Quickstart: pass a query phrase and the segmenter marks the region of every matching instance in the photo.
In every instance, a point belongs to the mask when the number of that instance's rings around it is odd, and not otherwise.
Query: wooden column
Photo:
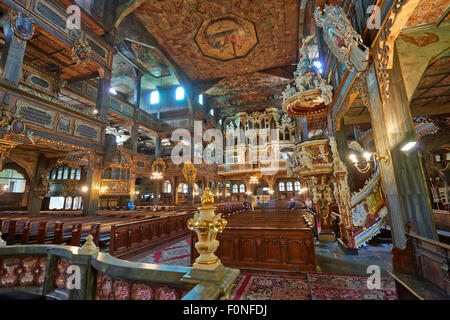
[[[108,116],[108,109],[110,93],[111,83],[111,75],[105,73],[100,77],[99,82],[98,91],[96,103],[96,107],[101,118],[105,120],[107,120]]]
[[[46,158],[41,154],[38,158],[38,162],[37,167],[34,178],[29,191],[27,214],[32,215],[36,215],[40,214],[43,199],[38,193],[38,188],[40,187],[41,179],[41,175],[47,171],[47,167],[48,163]]]
[[[412,151],[406,154],[400,150],[407,142],[416,141],[416,137],[397,54],[395,51],[393,59],[393,66],[389,73],[390,80],[389,97],[381,97],[378,85],[375,69],[372,65],[367,76],[367,83],[371,117],[377,153],[382,156],[389,156],[389,162],[380,161],[382,177],[390,216],[391,230],[394,246],[404,250],[406,243],[406,224],[415,224],[418,234],[428,239],[437,239],[431,208],[431,204],[426,186],[424,171],[420,159],[420,154],[416,151]]]
[[[3,48],[3,52],[0,63],[0,68],[2,75],[3,79],[6,80],[16,86],[18,85],[19,79],[22,72],[22,65],[25,53],[27,42],[18,38],[14,33],[11,23],[10,19],[8,18],[2,21],[3,28],[5,35],[5,43]]]
[[[99,197],[100,193],[99,190],[100,186],[99,185],[101,177],[101,170],[97,169],[95,163],[91,165],[94,169],[89,166],[83,168],[84,179],[83,180],[85,184],[88,188],[88,190],[83,196],[83,216],[97,216],[98,212],[99,202]]]

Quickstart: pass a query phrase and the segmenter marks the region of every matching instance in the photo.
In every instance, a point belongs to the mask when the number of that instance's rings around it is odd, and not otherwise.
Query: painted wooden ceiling
[[[149,32],[170,55],[193,81],[220,78],[232,75],[250,73],[278,66],[295,63],[297,59],[299,19],[299,1],[293,0],[279,0],[267,1],[263,0],[245,1],[211,1],[147,0],[134,12],[138,18]]]

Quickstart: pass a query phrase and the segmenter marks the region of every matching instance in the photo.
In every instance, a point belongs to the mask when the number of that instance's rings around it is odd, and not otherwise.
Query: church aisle
[[[358,255],[350,255],[337,244],[322,243],[316,242],[316,248],[318,267],[316,272],[307,273],[253,270],[241,269],[241,273],[232,290],[231,300],[397,300],[397,295],[394,280],[388,276],[386,270],[390,270],[390,263],[385,259],[389,259],[391,245],[383,244],[361,248]],[[183,237],[170,242],[163,245],[130,257],[126,260],[136,262],[169,265],[190,266],[190,237]],[[370,275],[366,273],[368,265],[379,265],[381,269],[381,288],[377,290],[368,290],[367,285],[367,280]]]

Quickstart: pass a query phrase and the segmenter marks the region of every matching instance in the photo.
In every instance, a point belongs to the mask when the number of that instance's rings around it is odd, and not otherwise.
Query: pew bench
[[[434,285],[430,282],[424,279],[417,276],[396,271],[387,271],[392,277],[395,281],[398,296],[399,300],[450,300],[450,296],[448,296],[445,292]]]

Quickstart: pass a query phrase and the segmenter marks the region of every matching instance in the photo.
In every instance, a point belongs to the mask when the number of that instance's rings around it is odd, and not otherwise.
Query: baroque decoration
[[[288,84],[286,90],[282,93],[283,99],[283,110],[288,114],[292,116],[313,116],[324,115],[328,110],[328,106],[331,102],[333,98],[333,87],[328,83],[331,81],[323,79],[318,71],[313,65],[313,61],[308,54],[308,45],[316,35],[312,35],[303,40],[303,44],[300,53],[300,60],[298,64],[296,72],[294,74],[294,85]]]
[[[317,26],[323,28],[323,37],[329,48],[337,58],[337,59],[346,64],[347,68],[351,71],[356,70],[361,72],[367,69],[369,57],[369,48],[365,46],[360,35],[354,30],[350,21],[341,8],[325,5],[323,11],[319,6],[315,11],[314,16]]]
[[[197,174],[197,170],[194,165],[190,162],[186,162],[182,170],[183,175],[185,180],[188,184],[192,184],[195,182]]]
[[[76,40],[75,40],[72,46],[72,60],[81,66],[86,66],[91,60],[92,54],[92,50],[88,43],[79,39],[78,39]]]
[[[338,150],[335,137],[329,139],[317,140],[297,144],[294,151],[287,162],[287,172],[289,176],[307,180],[314,204],[318,212],[322,229],[330,226],[330,205],[337,204],[340,215],[341,240],[347,247],[358,248],[364,245],[380,231],[386,222],[387,210],[384,194],[380,184],[381,176],[378,164],[374,173],[366,182],[365,186],[356,193],[351,193],[348,183],[348,169],[341,159]],[[366,151],[356,142],[351,142],[348,148],[362,154]]]
[[[194,245],[200,256],[195,260],[194,268],[201,269],[211,270],[215,269],[221,265],[220,259],[214,254],[219,246],[219,242],[216,238],[218,233],[220,233],[225,229],[227,222],[225,219],[221,218],[221,214],[215,215],[214,199],[214,195],[211,191],[207,186],[201,199],[202,206],[192,219],[188,219],[188,226],[189,230],[195,231],[199,241]]]

